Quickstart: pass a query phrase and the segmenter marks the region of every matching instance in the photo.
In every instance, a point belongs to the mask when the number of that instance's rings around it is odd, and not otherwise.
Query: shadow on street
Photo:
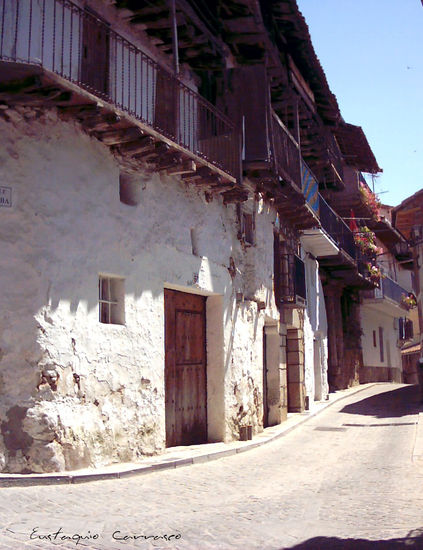
[[[340,412],[351,414],[373,416],[379,418],[387,418],[400,417],[408,415],[416,414],[422,410],[422,406],[419,385],[405,386],[373,396],[364,399],[344,407]]]
[[[347,539],[343,539],[335,537],[316,537],[303,542],[295,546],[282,548],[279,550],[375,550],[397,550],[414,549],[418,550],[423,548],[423,527],[412,531],[404,538],[391,539],[385,540]]]

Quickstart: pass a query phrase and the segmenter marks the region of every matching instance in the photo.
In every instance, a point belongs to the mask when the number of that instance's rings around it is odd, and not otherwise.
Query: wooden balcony
[[[132,172],[142,169],[176,174],[210,192],[221,194],[227,202],[244,199],[247,193],[240,188],[240,160],[239,137],[233,123],[213,106],[163,68],[133,44],[117,33],[101,18],[67,0],[50,0],[44,3],[33,0],[3,0],[0,4],[0,103],[6,111],[8,106],[27,105],[37,108],[56,107],[63,118],[74,117],[80,122],[83,129],[108,145],[125,170]]]
[[[335,138],[331,132],[325,127],[321,125],[317,125],[313,117],[309,116],[301,121],[301,146],[303,156],[317,177],[323,189],[343,190],[345,186],[344,183],[344,171],[342,155]]]
[[[244,173],[267,197],[272,199],[281,216],[297,229],[301,230],[318,225],[318,217],[316,211],[318,204],[318,183],[310,174],[302,160],[299,145],[286,127],[273,110],[268,110],[268,123],[260,126],[260,132],[264,132],[263,135],[257,136],[258,127],[254,125],[246,128],[246,151],[244,165]]]

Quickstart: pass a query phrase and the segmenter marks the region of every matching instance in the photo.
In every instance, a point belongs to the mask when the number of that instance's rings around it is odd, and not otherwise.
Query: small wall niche
[[[191,228],[190,233],[191,240],[192,254],[195,256],[199,256],[198,245],[198,230],[195,228]]]
[[[119,193],[120,201],[125,204],[131,206],[135,206],[139,204],[141,200],[141,193],[144,187],[140,178],[134,175],[125,173],[121,173],[119,177]]]

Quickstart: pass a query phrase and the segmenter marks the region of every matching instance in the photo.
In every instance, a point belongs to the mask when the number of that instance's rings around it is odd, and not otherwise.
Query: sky
[[[337,98],[341,113],[346,122],[362,127],[378,163],[384,171],[374,180],[374,189],[383,203],[394,206],[423,188],[423,6],[421,0],[297,0],[298,5],[308,24],[313,45],[327,78],[331,90]],[[366,178],[371,186],[372,178]]]

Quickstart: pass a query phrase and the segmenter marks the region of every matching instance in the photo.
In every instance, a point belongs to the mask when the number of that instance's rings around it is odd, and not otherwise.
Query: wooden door
[[[103,94],[108,94],[109,88],[109,31],[107,23],[105,22],[90,10],[84,15],[83,26],[82,51],[81,64],[81,82],[94,90]]]
[[[166,446],[188,445],[207,442],[207,399],[206,378],[205,297],[165,289],[164,297],[165,303],[165,404],[166,426]]]

